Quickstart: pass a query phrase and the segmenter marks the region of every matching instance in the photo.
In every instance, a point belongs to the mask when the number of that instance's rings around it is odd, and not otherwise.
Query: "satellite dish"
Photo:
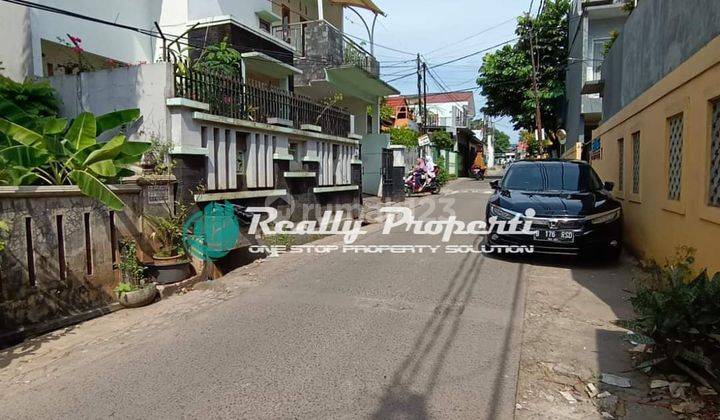
[[[563,145],[566,143],[567,138],[567,134],[565,130],[563,129],[558,129],[555,134],[556,134],[557,140],[558,138],[560,144]]]

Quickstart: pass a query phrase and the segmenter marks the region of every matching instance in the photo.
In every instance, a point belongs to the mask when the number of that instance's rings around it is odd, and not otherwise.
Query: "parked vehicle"
[[[416,173],[414,172],[409,175],[405,178],[405,192],[407,196],[429,192],[434,195],[439,194],[441,190],[441,186],[438,180],[439,171],[441,170],[439,166],[435,166],[435,171],[430,174],[426,174],[427,179],[423,181],[423,184],[418,188],[415,183]]]
[[[496,227],[488,237],[489,245],[533,245],[536,253],[602,255],[614,258],[618,257],[622,247],[622,209],[620,203],[612,197],[613,182],[603,183],[590,165],[581,161],[555,160],[519,161],[511,164],[503,178],[490,183],[495,191],[488,201],[485,215],[489,224],[491,216],[503,221],[515,218],[531,221],[534,235],[498,233]],[[533,209],[536,213],[531,217],[526,216],[527,209]]]

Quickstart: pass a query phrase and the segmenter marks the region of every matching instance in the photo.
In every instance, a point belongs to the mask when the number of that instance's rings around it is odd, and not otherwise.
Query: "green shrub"
[[[6,77],[0,76],[0,98],[7,100],[23,111],[32,118],[51,117],[57,116],[59,109],[59,101],[52,86],[47,81],[39,82],[35,82],[30,80],[20,83],[14,81]],[[9,116],[7,108],[0,106],[0,118],[8,119]]]
[[[707,356],[720,354],[720,272],[711,278],[705,269],[697,275],[693,272],[694,249],[684,247],[679,250],[676,258],[662,266],[652,263],[649,268],[649,277],[639,284],[635,293],[630,300],[636,313],[636,318],[629,323],[637,333],[630,337],[632,341],[654,345],[652,356],[639,365],[646,369],[658,363],[669,362],[704,385],[712,384],[717,389],[719,384],[715,378],[720,377],[720,371]]]
[[[396,145],[400,145],[404,146],[408,148],[418,148],[418,141],[419,133],[415,131],[405,127],[401,128],[396,128],[394,127],[389,130],[389,132],[391,139],[391,144]]]
[[[432,133],[431,139],[433,144],[441,150],[453,150],[454,146],[454,141],[449,133],[445,131],[437,131]]]
[[[121,271],[123,280],[114,291],[120,296],[124,293],[137,290],[145,284],[145,275],[146,268],[141,265],[137,257],[137,246],[134,240],[124,239],[120,241],[120,259],[119,268]]]

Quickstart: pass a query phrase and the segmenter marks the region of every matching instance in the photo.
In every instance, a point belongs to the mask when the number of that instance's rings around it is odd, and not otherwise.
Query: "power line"
[[[461,57],[428,67],[428,69],[434,69],[440,67],[460,61],[483,53],[504,45],[518,40],[518,37],[512,39],[478,51],[466,55]],[[415,72],[409,73],[387,81],[389,83],[412,76],[416,73]]]
[[[455,42],[449,43],[443,46],[430,51],[425,53],[424,55],[429,55],[444,48],[458,44],[481,35],[506,24],[517,19],[517,17],[513,17],[509,19],[498,24],[488,28]]]

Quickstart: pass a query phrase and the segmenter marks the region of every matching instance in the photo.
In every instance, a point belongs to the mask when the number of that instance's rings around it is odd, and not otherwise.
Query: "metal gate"
[[[381,172],[382,188],[382,198],[388,198],[392,196],[393,192],[393,152],[391,149],[383,148],[382,151]]]

